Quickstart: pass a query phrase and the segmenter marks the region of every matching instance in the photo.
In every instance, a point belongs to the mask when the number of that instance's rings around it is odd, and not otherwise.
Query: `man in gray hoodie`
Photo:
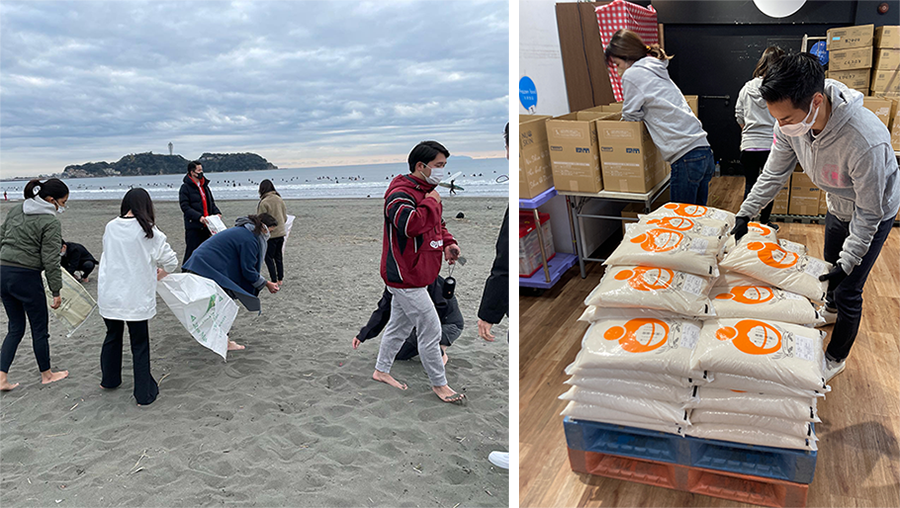
[[[862,290],[900,207],[900,176],[889,133],[883,123],[870,111],[863,107],[863,95],[839,82],[824,78],[824,72],[816,57],[808,53],[784,56],[770,67],[760,87],[760,92],[777,123],[774,144],[762,174],[741,206],[733,231],[738,241],[746,233],[748,220],[774,198],[798,162],[815,185],[827,193],[828,212],[826,216],[824,258],[835,267],[819,279],[829,282],[824,314],[835,324],[826,353],[826,378],[830,379],[842,371],[847,357],[858,332],[862,310]]]

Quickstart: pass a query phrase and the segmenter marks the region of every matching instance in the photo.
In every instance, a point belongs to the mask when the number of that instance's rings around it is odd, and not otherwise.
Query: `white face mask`
[[[425,166],[431,169],[431,174],[425,178],[428,183],[432,185],[438,185],[444,177],[444,168],[434,167]]]
[[[818,112],[821,107],[816,108],[815,112],[812,111],[813,106],[813,102],[810,103],[810,111],[803,121],[796,124],[792,124],[781,126],[779,126],[781,132],[787,136],[793,137],[797,137],[805,135],[809,131],[816,120]],[[812,119],[807,122],[810,114],[813,115]]]

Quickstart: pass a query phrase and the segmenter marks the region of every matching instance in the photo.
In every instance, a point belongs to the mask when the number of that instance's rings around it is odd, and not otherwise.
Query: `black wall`
[[[665,50],[674,57],[668,67],[670,76],[686,95],[699,95],[699,115],[716,158],[721,160],[723,174],[739,174],[740,130],[734,116],[735,101],[740,90],[751,77],[758,58],[767,46],[776,45],[786,50],[799,51],[803,35],[824,36],[829,28],[859,24],[900,25],[900,1],[889,2],[889,12],[885,15],[877,14],[877,7],[881,2],[859,1],[840,1],[808,2],[794,15],[781,19],[770,18],[761,13],[751,1],[699,1],[655,0],[651,3],[658,12],[658,22],[664,24]],[[729,100],[708,97],[730,95]]]

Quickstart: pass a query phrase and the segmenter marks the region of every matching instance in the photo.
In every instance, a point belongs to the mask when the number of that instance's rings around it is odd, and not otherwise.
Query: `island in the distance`
[[[165,155],[148,152],[123,156],[119,161],[113,163],[103,162],[89,162],[84,164],[66,166],[62,174],[63,178],[99,177],[112,176],[135,176],[177,174],[186,173],[187,165],[190,161],[179,155]],[[204,153],[196,160],[202,163],[204,170],[212,173],[279,169],[260,155],[252,153],[240,153],[224,154]]]

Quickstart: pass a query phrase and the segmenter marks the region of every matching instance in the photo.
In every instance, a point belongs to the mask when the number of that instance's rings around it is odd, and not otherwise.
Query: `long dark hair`
[[[255,225],[254,234],[259,235],[263,233],[262,228],[264,224],[267,228],[272,228],[278,225],[277,219],[267,213],[263,213],[258,215],[248,215],[247,218]]]
[[[122,201],[120,209],[120,216],[123,217],[130,211],[143,229],[147,238],[153,238],[153,229],[155,222],[155,215],[153,203],[148,192],[145,189],[137,187],[130,190],[126,193]]]
[[[620,29],[614,33],[605,51],[605,56],[608,61],[612,57],[616,57],[626,61],[635,62],[647,56],[652,56],[660,60],[669,60],[673,56],[668,56],[662,48],[657,44],[646,45],[640,37],[635,32],[625,29]]]
[[[65,183],[56,178],[51,178],[42,183],[39,179],[34,179],[28,182],[24,189],[24,196],[26,200],[35,197],[45,198],[50,197],[56,200],[66,197],[69,193],[69,189]],[[36,194],[34,190],[35,186],[39,186],[39,190]]]
[[[259,196],[262,197],[267,193],[271,192],[275,192],[276,195],[280,195],[276,190],[273,183],[269,179],[265,179],[260,182],[259,189]]]
[[[761,77],[765,77],[768,69],[771,65],[785,54],[781,48],[776,46],[770,46],[763,52],[757,64],[753,73],[753,78]]]

